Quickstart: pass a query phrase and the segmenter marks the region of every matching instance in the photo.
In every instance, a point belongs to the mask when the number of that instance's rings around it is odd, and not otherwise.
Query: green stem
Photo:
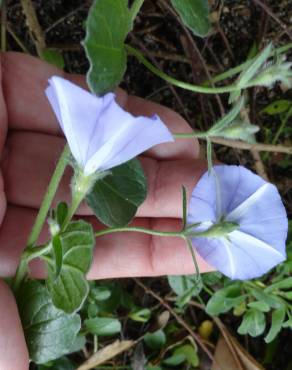
[[[129,54],[134,56],[147,68],[154,74],[161,78],[167,82],[175,86],[191,91],[199,93],[210,94],[227,93],[240,90],[236,85],[232,85],[220,87],[212,87],[198,86],[181,81],[174,78],[168,75],[157,68],[153,65],[144,57],[142,53],[129,45],[124,45]]]
[[[38,238],[46,218],[51,205],[62,177],[68,162],[68,157],[70,152],[67,144],[64,149],[58,162],[49,184],[38,214],[27,242],[27,246],[33,246],[36,242]]]
[[[85,175],[82,169],[78,169],[80,170],[75,170],[75,172],[71,186],[72,188],[72,200],[66,217],[61,228],[63,230],[65,230],[78,208],[80,204],[92,187],[95,182],[99,179],[103,178],[109,172],[105,172],[97,174],[89,175]]]
[[[34,224],[30,234],[28,238],[26,247],[23,252],[21,257],[20,262],[15,275],[12,287],[15,293],[17,291],[27,272],[28,268],[28,262],[32,259],[28,256],[32,256],[28,252],[35,244],[39,236],[56,192],[68,162],[69,149],[68,145],[66,145],[61,155],[51,179],[49,184],[47,190]],[[36,253],[40,252],[37,248]]]
[[[71,204],[68,210],[68,212],[65,220],[62,226],[62,230],[65,230],[69,223],[73,217],[80,204],[84,198],[84,193],[83,193],[75,192],[77,193],[73,193],[73,196]]]
[[[32,260],[41,256],[48,253],[51,249],[51,245],[49,242],[48,244],[42,247],[35,248],[35,247],[26,248],[23,252],[21,258],[20,262],[17,269],[16,274],[13,281],[12,288],[15,293],[17,292],[27,272],[28,268],[28,263]]]
[[[16,294],[27,272],[28,268],[28,263],[25,258],[24,259],[22,254],[20,261],[19,265],[18,265],[17,269],[12,285],[12,290],[15,292]]]
[[[122,227],[110,228],[102,230],[95,232],[95,237],[98,237],[112,233],[121,232],[133,232],[144,233],[150,235],[160,236],[177,237],[183,237],[184,239],[184,235],[183,231],[177,232],[167,232],[155,230],[148,229],[143,227],[132,227],[128,226],[130,227]]]
[[[198,138],[202,138],[206,139],[208,134],[207,132],[197,132],[195,131],[191,133],[179,133],[173,134],[173,137],[177,139],[181,139]]]
[[[206,81],[202,86],[198,86],[181,81],[174,78],[161,71],[150,63],[143,55],[141,52],[134,48],[129,45],[124,45],[129,54],[134,56],[147,68],[153,73],[164,80],[173,85],[190,91],[207,94],[211,94],[226,93],[239,90],[237,86],[234,84],[228,86],[218,87],[213,87],[209,86],[210,84],[220,82],[237,74],[241,72],[249,66],[252,62],[252,60],[248,60],[240,65],[230,69],[222,74],[216,76],[210,81]],[[277,55],[282,54],[286,52],[292,48],[292,42],[286,45],[275,49],[274,54]]]
[[[206,81],[203,85],[204,86],[209,86],[213,83],[217,83],[222,81],[228,78],[230,78],[236,75],[244,70],[251,64],[253,60],[251,59],[241,64],[222,73],[214,77],[210,80]],[[275,55],[279,55],[284,53],[288,51],[288,50],[292,48],[292,43],[288,43],[288,44],[275,49],[274,53]]]
[[[106,229],[95,232],[95,237],[98,237],[112,233],[121,232],[136,232],[143,233],[156,236],[169,237],[180,237],[188,241],[190,240],[187,238],[199,237],[209,237],[213,238],[226,236],[227,235],[238,228],[238,224],[230,222],[225,221],[220,223],[212,225],[209,229],[202,231],[197,231],[197,232],[193,230],[188,227],[180,231],[176,232],[172,232],[156,230],[149,229],[142,227],[134,227],[130,226],[111,228]],[[199,223],[192,226],[195,227],[201,224]]]
[[[200,273],[199,268],[196,257],[194,248],[190,239],[188,238],[184,239],[186,240],[188,247],[192,257],[196,272],[196,275],[199,280],[200,278]]]
[[[119,227],[115,228],[111,228],[95,232],[95,237],[98,237],[112,233],[121,232],[135,232],[144,233],[150,235],[165,237],[178,237],[182,238],[186,241],[187,245],[192,257],[195,268],[195,272],[198,280],[197,282],[200,283],[201,281],[199,268],[195,254],[194,248],[192,245],[191,241],[187,236],[186,238],[185,231],[187,230],[183,230],[179,232],[168,232],[148,229],[143,227]],[[203,232],[198,232],[197,235],[199,235]]]
[[[287,123],[289,118],[291,117],[292,113],[292,107],[290,107],[283,120],[281,124],[272,141],[272,144],[276,144],[281,134]]]

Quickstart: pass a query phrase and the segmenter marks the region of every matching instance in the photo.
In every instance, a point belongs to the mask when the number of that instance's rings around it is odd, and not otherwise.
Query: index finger
[[[12,52],[8,52],[1,55],[1,62],[3,74],[3,87],[7,108],[9,124],[9,129],[31,131],[56,135],[62,135],[60,127],[44,93],[49,78],[53,75],[58,75],[68,79],[86,89],[85,76],[68,74],[57,68],[37,58],[20,53]],[[120,105],[130,112],[135,115],[145,115],[150,116],[156,112],[172,132],[191,132],[191,128],[183,118],[170,109],[155,103],[147,101],[143,99],[127,95],[125,91],[117,89],[117,99]],[[199,148],[197,140],[177,140],[174,144],[170,143],[157,146],[147,153],[150,155],[160,159],[167,158],[194,158],[198,156]]]

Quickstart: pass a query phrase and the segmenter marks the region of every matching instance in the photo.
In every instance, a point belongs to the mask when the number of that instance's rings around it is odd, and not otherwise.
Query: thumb
[[[0,370],[29,370],[29,359],[23,331],[20,320],[16,303],[13,295],[10,289],[4,282],[0,280]]]

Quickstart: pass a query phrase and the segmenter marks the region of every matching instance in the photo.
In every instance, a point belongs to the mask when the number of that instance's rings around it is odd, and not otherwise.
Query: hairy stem
[[[228,78],[230,78],[238,74],[248,67],[252,62],[252,58],[251,60],[248,60],[243,63],[224,72],[219,74],[211,79],[210,81],[206,81],[203,85],[204,86],[210,86],[210,84],[220,82]],[[292,43],[289,43],[285,45],[280,47],[279,47],[274,50],[274,54],[276,55],[280,55],[285,53],[291,49],[292,47]]]
[[[268,152],[276,152],[283,153],[292,154],[292,146],[276,145],[272,144],[256,143],[250,143],[238,140],[232,140],[219,137],[209,136],[205,133],[192,132],[194,133],[179,133],[173,134],[174,138],[186,139],[197,138],[205,140],[209,139],[211,142],[222,145],[238,149],[247,150],[254,150]]]
[[[144,57],[142,53],[129,45],[125,45],[126,49],[130,55],[134,56],[148,69],[154,74],[161,78],[167,82],[175,86],[191,91],[199,93],[208,94],[228,93],[239,90],[236,85],[232,85],[220,87],[214,87],[198,86],[181,81],[174,78],[168,75],[157,68],[153,65]]]
[[[122,227],[110,228],[98,231],[95,232],[95,237],[98,237],[112,233],[121,232],[135,232],[144,233],[150,235],[160,236],[177,237],[184,237],[183,231],[177,232],[167,232],[155,230],[148,229],[143,227],[135,227],[125,226],[127,227]]]
[[[61,155],[51,179],[49,184],[47,190],[34,224],[30,234],[28,238],[26,247],[23,252],[21,257],[20,262],[15,275],[13,283],[13,289],[15,293],[17,291],[27,272],[28,268],[28,263],[31,258],[28,258],[28,250],[35,244],[38,239],[44,223],[60,182],[68,162],[68,157],[70,152],[68,145],[66,145]]]
[[[38,214],[31,232],[27,242],[27,246],[32,246],[37,240],[47,216],[49,210],[54,197],[68,162],[68,157],[70,152],[67,144],[64,149],[58,162],[49,184]]]

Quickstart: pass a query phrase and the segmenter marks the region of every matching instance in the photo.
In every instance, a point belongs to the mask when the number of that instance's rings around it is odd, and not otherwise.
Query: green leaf
[[[272,284],[266,288],[264,290],[265,293],[269,293],[275,290],[280,289],[292,289],[292,276],[287,278],[286,278],[276,283]]]
[[[222,274],[220,272],[216,271],[212,272],[210,272],[202,274],[202,279],[204,284],[210,285],[214,285],[219,283],[220,282],[222,278]]]
[[[241,316],[245,313],[247,308],[246,306],[246,302],[244,301],[234,307],[233,310],[233,315],[236,316]]]
[[[233,124],[227,127],[221,132],[218,136],[228,139],[235,140],[241,140],[252,144],[256,142],[254,133],[255,134],[260,130],[259,126],[251,124],[247,122],[239,120],[234,122],[233,123]]]
[[[47,287],[52,298],[54,305],[59,308],[68,313],[71,313],[79,310],[86,298],[89,290],[88,283],[85,277],[85,275],[88,271],[92,261],[93,249],[95,243],[95,239],[93,233],[92,226],[82,220],[71,222],[66,229],[60,236],[60,240],[62,245],[63,257],[63,261],[62,268],[58,277],[55,278],[54,261],[51,257],[46,257],[46,261],[48,262],[48,272]]]
[[[264,313],[256,309],[250,309],[244,314],[242,322],[237,331],[239,334],[243,335],[248,334],[253,337],[259,336],[260,335],[264,332],[266,325],[265,317]]]
[[[260,69],[261,67],[267,60],[270,56],[272,52],[272,43],[270,43],[253,59],[251,64],[248,67],[248,68],[241,73],[237,84],[240,88],[244,88],[256,74]]]
[[[90,295],[94,300],[99,301],[103,301],[109,299],[111,295],[111,290],[109,289],[105,286],[95,286],[97,287],[93,287],[90,291]]]
[[[244,105],[244,98],[240,98],[237,104],[235,104],[228,114],[227,114],[215,123],[206,133],[206,137],[221,137],[229,139],[235,140],[239,139],[250,143],[254,143],[255,141],[254,133],[259,132],[259,127],[248,122],[243,121],[239,116],[239,114]]]
[[[121,286],[116,282],[115,281],[105,284],[101,285],[110,290],[110,295],[107,299],[103,300],[95,300],[94,297],[94,292],[92,295],[90,291],[90,293],[89,298],[94,300],[99,313],[100,312],[102,312],[106,314],[111,314],[117,310],[121,305],[123,292]]]
[[[113,90],[119,84],[122,79],[126,69],[127,55],[124,46],[124,42],[127,35],[132,29],[132,15],[128,7],[128,0],[95,0],[91,7],[86,23],[86,36],[83,44],[90,63],[90,68],[87,74],[87,82],[92,92],[100,95]]]
[[[189,344],[186,344],[176,348],[173,354],[174,355],[184,355],[186,360],[190,366],[197,367],[199,366],[199,359],[197,351],[197,348]]]
[[[150,348],[155,350],[156,349],[161,349],[166,342],[166,338],[165,334],[162,330],[158,330],[158,331],[151,333],[147,333],[144,337],[145,344]]]
[[[288,328],[292,330],[292,317],[289,317],[287,321],[285,321],[282,325],[283,328]]]
[[[56,218],[58,223],[60,227],[61,228],[66,218],[68,211],[68,205],[64,202],[60,202],[57,207],[56,212]]]
[[[260,301],[253,301],[255,302],[251,302],[246,305],[250,308],[254,308],[260,311],[264,312],[268,312],[270,311],[270,307],[267,303]]]
[[[251,60],[251,63],[246,64],[246,68],[242,71],[237,80],[235,84],[238,88],[238,90],[231,92],[229,98],[229,103],[235,102],[235,101],[239,99],[242,89],[248,88],[248,84],[251,80],[258,72],[270,56],[272,53],[272,43],[271,43],[265,47],[256,57]]]
[[[278,333],[281,331],[282,325],[284,322],[286,314],[286,309],[283,305],[283,307],[273,311],[272,316],[271,326],[269,331],[265,338],[264,339],[266,343],[269,343],[274,340]]]
[[[63,357],[59,359],[48,365],[40,365],[37,370],[47,370],[51,368],[51,369],[56,370],[74,370],[76,369],[76,365],[74,365],[67,357]]]
[[[70,354],[81,351],[85,346],[86,344],[86,339],[85,335],[79,333],[75,339],[70,349],[69,354]]]
[[[151,310],[146,308],[142,309],[136,310],[129,314],[129,318],[133,320],[133,321],[142,322],[146,322],[150,319],[151,315]]]
[[[263,109],[259,112],[261,113],[265,113],[269,115],[275,115],[279,114],[284,113],[289,110],[291,106],[292,108],[292,101],[283,99],[281,99],[273,102],[268,105]]]
[[[191,29],[192,32],[197,36],[203,37],[207,35],[210,29],[209,14],[209,9],[208,0],[170,0],[173,6],[179,14],[184,24]]]
[[[87,307],[87,314],[88,318],[93,318],[97,316],[99,312],[99,310],[98,306],[94,303],[89,303]]]
[[[198,283],[197,276],[195,275],[183,275],[179,276],[168,276],[168,282],[173,291],[179,296],[191,295],[192,296],[199,294],[202,288],[201,283],[199,286]]]
[[[239,114],[244,105],[244,100],[243,96],[226,115],[221,118],[208,130],[208,134],[212,136],[218,136],[222,130],[231,124]]]
[[[62,268],[63,258],[63,252],[61,240],[59,235],[55,235],[52,239],[53,253],[55,265],[54,271],[55,269],[55,278],[57,279],[59,276]]]
[[[134,0],[133,4],[132,5],[130,10],[131,14],[132,21],[134,21],[140,10],[144,2],[144,0]]]
[[[208,173],[210,174],[212,170],[213,165],[212,160],[212,144],[211,140],[207,138],[207,157],[208,169]]]
[[[259,301],[264,302],[272,308],[279,308],[282,306],[281,299],[273,295],[265,293],[265,292],[259,289],[258,289],[252,288],[254,289],[250,289],[250,293]]]
[[[85,329],[87,331],[95,335],[100,336],[110,336],[119,333],[121,330],[121,324],[118,319],[113,318],[109,318],[98,317],[94,318],[88,319],[84,321]]]
[[[44,49],[41,54],[41,59],[42,59],[55,66],[61,69],[64,69],[65,65],[64,59],[62,53],[56,50],[48,49],[49,48],[45,49]]]
[[[87,203],[101,222],[108,226],[114,227],[125,226],[132,220],[136,213],[137,209],[146,198],[147,189],[146,180],[140,162],[136,159],[130,161],[112,169],[111,174],[96,182],[90,194],[86,197]]]
[[[243,295],[241,291],[241,284],[236,283],[226,287],[218,291],[212,296],[208,302],[206,307],[206,311],[209,315],[214,316],[224,313],[228,311],[232,308],[238,305],[244,301],[247,295]]]
[[[169,366],[174,366],[174,367],[179,365],[186,361],[186,356],[183,354],[173,354],[171,357],[167,358],[163,361],[163,363]]]
[[[31,360],[38,364],[42,364],[60,357],[70,352],[73,344],[80,329],[81,325],[81,321],[79,315],[75,314],[67,314],[56,308],[53,304],[48,292],[44,286],[38,282],[34,281],[28,281],[22,285],[20,292],[17,298],[20,316]]]

